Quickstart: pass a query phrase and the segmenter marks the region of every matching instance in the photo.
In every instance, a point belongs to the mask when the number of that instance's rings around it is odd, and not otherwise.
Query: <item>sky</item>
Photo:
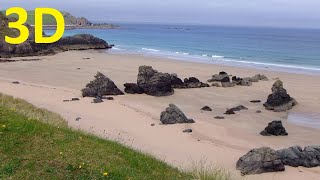
[[[5,9],[16,6],[23,7],[29,10],[39,7],[48,7],[55,8],[61,11],[67,11],[76,16],[83,16],[92,21],[109,22],[153,23],[170,24],[194,24],[217,25],[248,26],[261,26],[284,27],[309,28],[320,28],[320,0],[63,0],[0,0],[0,8]]]

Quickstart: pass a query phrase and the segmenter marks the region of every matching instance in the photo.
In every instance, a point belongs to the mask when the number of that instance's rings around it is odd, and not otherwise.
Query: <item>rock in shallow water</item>
[[[286,130],[283,126],[281,121],[272,121],[274,122],[270,122],[266,128],[260,133],[262,136],[286,136],[289,134],[286,131]]]
[[[172,104],[170,104],[169,107],[167,107],[165,111],[163,111],[160,115],[160,120],[162,123],[163,124],[169,124],[186,123],[192,123],[196,122],[192,119],[188,119],[185,115],[176,105]]]
[[[265,108],[268,110],[272,110],[277,112],[286,111],[290,109],[294,106],[297,105],[297,101],[293,98],[287,93],[286,89],[283,88],[283,83],[281,80],[277,80],[273,85],[272,90],[272,94],[269,95],[266,103],[264,103]]]
[[[284,171],[285,167],[276,151],[268,147],[261,147],[263,148],[254,149],[250,151],[239,159],[236,164],[236,168],[241,171],[242,175],[255,174],[259,174],[269,172],[273,172]]]
[[[124,95],[124,93],[119,89],[118,88],[113,81],[101,73],[99,72],[95,75],[95,79],[86,85],[86,88],[82,89],[82,96],[85,97],[101,97],[105,95]]]

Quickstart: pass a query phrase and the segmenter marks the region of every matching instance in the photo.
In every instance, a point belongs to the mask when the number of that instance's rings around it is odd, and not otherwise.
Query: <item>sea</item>
[[[87,33],[96,36],[105,40],[110,44],[116,45],[111,51],[111,53],[139,54],[147,56],[158,56],[178,60],[191,61],[203,63],[218,64],[266,69],[308,74],[320,74],[320,29],[279,28],[263,27],[244,27],[222,26],[179,25],[151,24],[120,24],[121,28],[117,29],[84,29],[66,30],[64,36]],[[48,35],[54,32],[47,31]]]

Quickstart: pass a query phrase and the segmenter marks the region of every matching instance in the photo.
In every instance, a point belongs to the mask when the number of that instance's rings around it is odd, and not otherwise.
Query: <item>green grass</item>
[[[191,172],[183,172],[149,155],[136,151],[112,141],[105,140],[76,130],[69,129],[66,122],[59,115],[44,109],[40,109],[23,100],[0,94],[0,179],[101,179],[124,180],[173,180],[177,179],[185,180],[189,179],[200,180],[231,180],[231,176],[225,171],[218,169],[210,169],[202,164],[196,165]]]

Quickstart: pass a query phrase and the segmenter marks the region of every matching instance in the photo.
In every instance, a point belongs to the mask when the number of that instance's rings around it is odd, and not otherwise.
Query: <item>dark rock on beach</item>
[[[189,133],[193,132],[192,129],[186,129],[182,131],[185,133]]]
[[[262,136],[286,136],[289,134],[286,131],[286,130],[283,126],[281,121],[272,121],[274,122],[270,122],[266,128],[260,133]]]
[[[320,166],[320,146],[308,146],[303,149],[299,146],[295,146],[284,149],[278,150],[277,152],[282,161],[284,165],[295,167],[301,166],[309,168],[314,167]]]
[[[199,88],[206,87],[210,87],[210,85],[202,82],[198,79],[194,77],[189,77],[191,78],[186,78],[184,79],[184,83],[186,88]]]
[[[20,82],[18,81],[14,81],[11,83],[16,84],[20,84]]]
[[[96,98],[92,100],[94,101],[91,103],[100,103],[105,102],[99,97]]]
[[[124,95],[124,93],[119,89],[117,87],[112,80],[107,77],[106,76],[99,72],[95,75],[95,79],[86,85],[86,88],[82,89],[82,96],[85,97],[101,97],[105,95]]]
[[[239,105],[239,106],[228,109],[224,114],[229,115],[235,114],[235,111],[248,110],[248,108],[242,105]]]
[[[283,83],[281,80],[277,80],[273,85],[272,90],[272,94],[269,95],[266,103],[264,103],[265,108],[268,110],[272,110],[276,112],[285,111],[290,109],[294,106],[297,105],[297,101],[293,98],[287,93],[286,89],[283,88]]]
[[[229,78],[229,82],[230,80],[229,75],[225,72],[221,71],[223,72],[221,72],[218,74],[213,75],[211,79],[208,80],[208,82],[215,82],[213,81],[223,82],[221,81],[225,78]]]
[[[261,103],[261,100],[252,100],[249,102],[254,103]]]
[[[126,83],[125,85],[124,83],[125,89],[124,91],[129,94],[143,94],[144,92],[137,84],[133,83]]]
[[[218,83],[212,83],[211,86],[214,87],[220,87],[222,86]]]
[[[203,106],[205,107],[201,108],[201,110],[206,111],[212,111],[212,109],[208,106]]]
[[[171,74],[171,84],[172,88],[179,88],[181,89],[186,88],[186,87],[183,81],[179,78],[177,74]]]
[[[263,148],[254,149],[250,151],[239,159],[236,164],[236,168],[241,171],[242,175],[255,174],[259,174],[269,172],[273,172],[284,171],[285,167],[276,151],[268,147],[261,147]]]
[[[225,117],[221,116],[217,116],[213,118],[217,119],[225,119]]]
[[[154,96],[168,96],[173,94],[174,92],[173,88],[171,86],[171,75],[167,73],[162,73],[155,70],[150,66],[140,66],[138,75],[137,84],[146,94]]]
[[[230,115],[235,114],[235,112],[233,110],[229,109],[223,114]]]
[[[232,108],[229,110],[235,111],[248,110],[248,108],[242,105],[239,105],[239,106]]]
[[[169,124],[186,123],[192,123],[196,122],[192,119],[188,119],[185,115],[176,105],[172,104],[170,104],[169,107],[167,107],[165,111],[162,112],[160,116],[160,120],[162,123],[163,124]]]

